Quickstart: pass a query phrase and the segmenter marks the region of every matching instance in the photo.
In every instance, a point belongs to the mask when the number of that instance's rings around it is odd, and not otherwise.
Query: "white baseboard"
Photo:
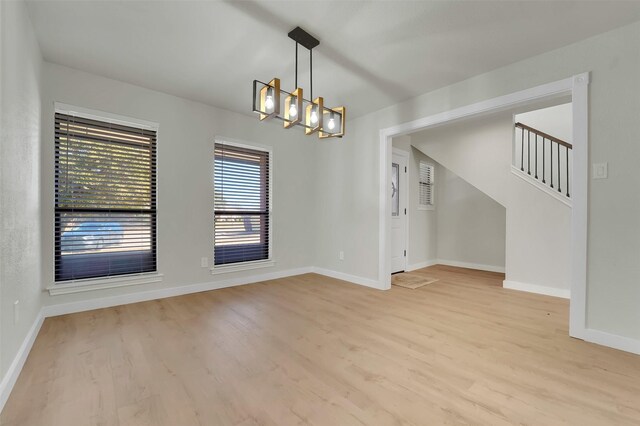
[[[25,337],[25,338],[12,362],[0,383],[0,411],[1,413],[16,382],[25,363],[29,353],[33,345],[44,320],[42,309],[38,314],[32,326]]]
[[[311,272],[349,282],[360,285],[377,289],[381,289],[379,281],[348,274],[340,272],[317,267],[312,267]]]
[[[570,290],[544,286],[533,284],[513,281],[503,280],[503,288],[533,293],[557,297],[568,299],[570,298]]]
[[[637,340],[593,329],[585,329],[584,334],[584,339],[585,341],[616,349],[640,355],[640,340]]]
[[[449,260],[441,259],[437,259],[437,264],[449,266],[460,267],[464,268],[480,270],[492,272],[505,273],[505,266],[498,266],[481,264]]]
[[[313,268],[309,267],[299,268],[242,277],[233,278],[211,282],[200,283],[174,287],[158,289],[102,298],[69,303],[44,306],[43,311],[45,317],[49,317],[85,311],[129,304],[195,293],[254,283],[293,276],[312,272]]]
[[[438,264],[437,260],[433,259],[434,260],[429,260],[408,265],[407,264],[406,271],[408,272],[424,268]]]

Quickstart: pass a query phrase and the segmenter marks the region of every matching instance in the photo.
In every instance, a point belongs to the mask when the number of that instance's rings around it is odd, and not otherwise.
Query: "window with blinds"
[[[224,142],[215,144],[214,163],[214,265],[221,265],[270,259],[270,203],[269,180],[270,156],[269,152],[253,148],[248,148]]]
[[[420,160],[419,175],[419,207],[423,209],[428,209],[433,208],[434,204],[434,166]]]
[[[142,129],[64,114],[55,113],[55,280],[59,281],[112,276],[156,271],[156,131]]]

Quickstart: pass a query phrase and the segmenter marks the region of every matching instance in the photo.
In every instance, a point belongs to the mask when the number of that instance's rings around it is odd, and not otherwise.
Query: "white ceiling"
[[[287,37],[288,31],[299,25],[321,40],[321,44],[314,50],[314,96],[324,96],[327,106],[346,105],[352,118],[414,96],[635,21],[640,20],[640,2],[516,1],[309,1],[277,2],[231,1],[201,2],[179,1],[28,1],[30,12],[44,58],[49,61],[242,113],[250,113],[252,79],[267,81],[280,76],[283,89],[293,90],[294,42]],[[299,78],[308,98],[308,54],[301,48]]]

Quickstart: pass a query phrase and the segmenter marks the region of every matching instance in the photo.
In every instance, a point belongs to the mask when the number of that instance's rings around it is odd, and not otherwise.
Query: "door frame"
[[[409,176],[410,174],[410,156],[409,152],[398,148],[392,148],[392,152],[391,161],[394,154],[405,158],[406,164],[405,188],[403,192],[406,194],[404,198],[406,210],[404,225],[405,245],[404,249],[406,253],[404,257],[404,266],[403,270],[406,272],[408,263],[409,251],[409,218],[410,210],[409,206],[410,188]],[[391,260],[391,254],[389,251],[389,263]],[[387,242],[391,243],[391,237]],[[402,191],[399,195],[402,197]],[[402,204],[402,198],[400,199]]]
[[[458,108],[379,130],[379,261],[378,288],[386,290],[391,287],[390,260],[387,251],[387,246],[390,239],[390,222],[388,218],[391,208],[391,202],[387,190],[389,186],[390,168],[390,160],[392,152],[392,138],[462,119],[505,110],[536,101],[571,95],[573,118],[573,144],[574,166],[572,176],[573,193],[572,198],[572,215],[571,234],[572,252],[571,267],[572,275],[570,305],[570,317],[569,332],[570,336],[585,339],[587,333],[586,316],[588,201],[588,91],[590,76],[589,71],[568,78]]]

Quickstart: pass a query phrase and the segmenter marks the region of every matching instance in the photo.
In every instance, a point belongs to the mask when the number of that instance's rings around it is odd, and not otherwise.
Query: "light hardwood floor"
[[[460,424],[505,425],[640,425],[640,357],[569,338],[567,334],[568,304],[565,300],[501,289],[503,275],[441,266],[429,267],[429,274],[440,281],[415,290],[394,287],[386,293],[311,274],[238,287],[47,319],[0,419],[3,425],[171,425],[427,425]]]

